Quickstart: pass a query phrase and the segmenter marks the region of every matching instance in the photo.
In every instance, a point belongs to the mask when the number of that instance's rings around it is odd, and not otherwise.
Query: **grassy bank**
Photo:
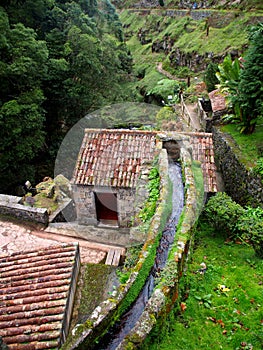
[[[229,124],[222,127],[221,128],[222,131],[230,134],[234,139],[240,149],[242,153],[242,161],[246,166],[250,167],[254,167],[259,158],[263,158],[263,117],[259,117],[257,121],[256,129],[254,133],[250,135],[240,134],[235,124]]]
[[[225,241],[224,237],[222,232],[216,232],[204,223],[199,225],[196,235],[194,248],[186,277],[184,277],[184,283],[188,285],[182,298],[180,309],[175,317],[171,317],[164,331],[155,332],[151,340],[151,350],[179,350],[216,349],[232,350],[247,349],[260,350],[263,346],[263,315],[262,308],[263,292],[262,288],[263,278],[263,261],[255,257],[254,251],[251,247]],[[203,275],[198,271],[202,262],[206,264],[207,270]],[[220,286],[226,286],[227,290],[220,290]],[[148,342],[143,349],[150,346]]]

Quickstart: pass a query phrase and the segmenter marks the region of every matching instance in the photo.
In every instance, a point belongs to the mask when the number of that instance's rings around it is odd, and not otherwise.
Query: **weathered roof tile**
[[[219,89],[211,91],[208,95],[209,95],[210,102],[211,100],[212,111],[215,113],[226,111],[227,108],[226,103],[226,99],[224,94],[221,93]]]
[[[51,349],[58,348],[64,340],[62,337],[62,329],[64,325],[64,319],[67,311],[70,315],[72,306],[69,302],[69,295],[75,291],[74,282],[79,269],[79,249],[77,244],[68,244],[26,252],[15,253],[0,258],[0,335],[11,350]]]
[[[190,136],[190,142],[192,146],[193,150],[193,159],[200,162],[203,174],[204,182],[204,191],[208,193],[218,192],[216,173],[216,168],[214,156],[214,151],[212,135],[211,133],[199,132],[183,132],[183,134]]]
[[[73,180],[76,185],[91,185],[123,187],[135,187],[138,179],[143,162],[153,160],[156,150],[156,132],[136,130],[94,129],[86,129],[75,170]]]

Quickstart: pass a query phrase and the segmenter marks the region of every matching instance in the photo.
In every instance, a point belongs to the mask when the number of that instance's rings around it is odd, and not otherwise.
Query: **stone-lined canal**
[[[93,350],[115,350],[125,337],[133,328],[140,317],[154,289],[155,284],[155,280],[158,276],[158,274],[165,266],[169,251],[174,239],[176,232],[176,227],[184,205],[184,189],[182,179],[181,168],[179,164],[172,161],[169,162],[169,177],[173,185],[172,202],[172,212],[164,230],[163,230],[159,245],[157,249],[155,262],[147,279],[138,297],[131,307],[122,317],[120,321],[116,323],[100,341],[100,342],[92,347]]]

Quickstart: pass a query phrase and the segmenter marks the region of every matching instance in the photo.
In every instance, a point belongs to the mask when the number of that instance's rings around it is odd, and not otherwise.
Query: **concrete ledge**
[[[47,225],[48,223],[48,212],[46,208],[38,208],[25,206],[23,205],[10,202],[0,202],[0,215],[10,216],[18,218],[23,220],[35,222],[40,223]]]

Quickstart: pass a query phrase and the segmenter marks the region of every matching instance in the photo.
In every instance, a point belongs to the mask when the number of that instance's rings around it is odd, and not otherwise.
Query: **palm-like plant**
[[[219,82],[217,86],[220,90],[220,91],[226,95],[226,101],[228,106],[234,114],[228,115],[223,119],[232,122],[236,122],[242,120],[242,113],[239,102],[238,97],[238,88],[240,80],[240,74],[241,68],[240,63],[238,59],[232,60],[230,56],[226,56],[221,64],[218,65],[218,72],[215,74]]]
[[[230,56],[226,56],[223,62],[218,67],[218,72],[215,74],[219,81],[218,87],[222,92],[226,93],[228,106],[232,109],[233,114],[225,116],[224,119],[237,124],[240,132],[249,134],[254,132],[258,116],[263,115],[263,68],[262,64],[263,58],[263,25],[261,23],[250,29],[250,44],[243,61],[236,59],[233,62]]]

